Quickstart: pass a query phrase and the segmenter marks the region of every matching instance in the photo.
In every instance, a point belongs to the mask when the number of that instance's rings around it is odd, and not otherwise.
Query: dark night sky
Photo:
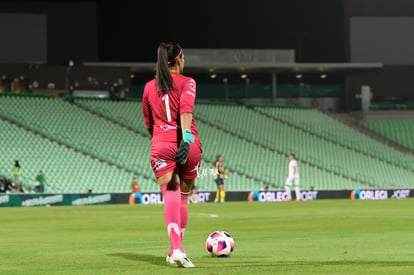
[[[302,60],[296,61],[311,62],[341,62],[345,60],[343,0],[299,0],[281,1],[273,0],[235,1],[231,0],[187,1],[161,1],[98,1],[98,31],[99,61],[155,61],[156,55],[156,46],[159,41],[174,41],[179,43],[185,48],[252,48],[262,49],[293,48],[297,50],[299,43],[296,37],[304,37]]]

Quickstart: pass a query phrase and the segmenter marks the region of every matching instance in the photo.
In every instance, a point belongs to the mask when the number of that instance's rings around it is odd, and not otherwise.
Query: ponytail
[[[158,92],[162,91],[167,92],[174,89],[174,83],[170,71],[170,66],[175,66],[177,58],[181,58],[182,54],[182,49],[178,44],[174,43],[167,43],[161,42],[158,47],[157,54],[156,78],[157,82],[157,88]]]

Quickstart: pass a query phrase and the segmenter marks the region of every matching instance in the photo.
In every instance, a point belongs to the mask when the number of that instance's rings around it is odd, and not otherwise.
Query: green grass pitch
[[[414,199],[400,200],[369,201],[325,200],[295,203],[263,203],[231,202],[223,204],[189,204],[190,218],[183,245],[188,255],[195,265],[196,269],[180,269],[165,264],[165,257],[169,249],[169,241],[164,222],[162,205],[124,205],[68,207],[0,208],[0,231],[1,237],[0,274],[211,274],[397,274],[414,274]],[[205,250],[205,241],[209,233],[216,230],[225,230],[231,233],[235,240],[235,249],[230,258],[210,258]]]

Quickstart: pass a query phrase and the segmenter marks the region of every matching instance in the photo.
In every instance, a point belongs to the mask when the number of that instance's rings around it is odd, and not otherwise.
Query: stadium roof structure
[[[185,49],[184,51],[186,72],[211,73],[215,72],[224,73],[267,73],[290,72],[346,72],[356,70],[378,69],[383,67],[383,63],[296,63],[295,58],[295,49]],[[136,62],[84,62],[83,66],[110,67],[118,67],[129,68],[133,72],[151,72],[155,71],[156,63]]]
[[[260,62],[256,63],[248,62],[243,62],[231,64],[227,62],[205,62],[197,64],[188,63],[186,62],[185,68],[186,72],[210,73],[215,72],[230,72],[271,73],[275,72],[278,73],[282,72],[287,73],[304,72],[302,73],[311,72],[317,73],[320,72],[343,72],[380,69],[385,65],[382,63],[294,63]],[[156,63],[148,62],[84,62],[83,65],[90,67],[118,67],[129,68],[133,72],[155,72]]]
[[[277,73],[329,73],[340,72],[345,73],[379,69],[385,65],[382,63],[295,63],[295,51],[291,49],[210,49],[184,49],[185,63],[185,73],[243,73],[254,73],[267,74],[271,75],[272,85],[272,99],[276,101],[277,93]],[[108,67],[129,68],[132,73],[155,73],[156,63],[152,62],[84,62],[83,65],[93,67]],[[228,89],[226,89],[226,98],[228,98]]]

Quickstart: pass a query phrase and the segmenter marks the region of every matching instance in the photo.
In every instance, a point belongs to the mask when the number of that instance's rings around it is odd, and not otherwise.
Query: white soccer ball
[[[206,241],[206,249],[210,256],[224,257],[228,257],[233,252],[234,248],[234,240],[231,235],[230,233],[223,231],[216,231],[211,233],[208,237]]]

